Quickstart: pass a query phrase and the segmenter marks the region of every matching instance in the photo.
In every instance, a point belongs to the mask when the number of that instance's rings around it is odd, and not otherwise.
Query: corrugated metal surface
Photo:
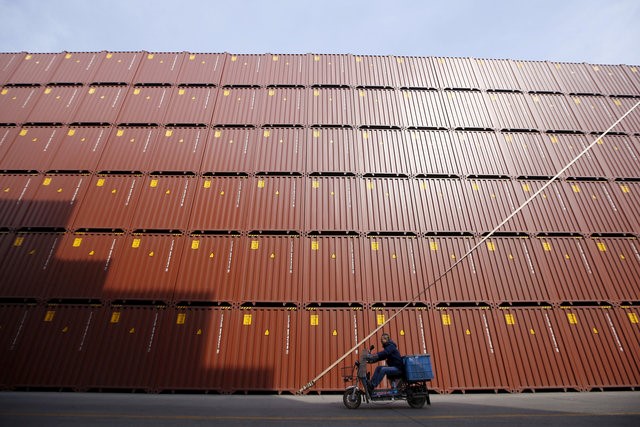
[[[399,88],[430,89],[436,89],[440,87],[431,63],[430,58],[420,57],[396,57],[398,84]]]
[[[612,186],[611,191],[614,193],[621,204],[621,208],[631,223],[634,230],[640,229],[640,185],[636,182],[617,182]]]
[[[357,237],[325,236],[320,235],[302,239],[302,255],[301,266],[303,289],[302,299],[304,304],[330,305],[337,303],[341,305],[350,304],[357,306],[369,301],[369,292],[365,287],[366,266],[362,264],[363,260],[361,240]]]
[[[452,127],[456,129],[493,129],[492,111],[486,102],[481,92],[465,91],[446,91],[441,94],[442,102],[446,109]]]
[[[218,85],[220,81],[224,67],[227,55],[223,54],[207,53],[191,53],[185,57],[176,82],[177,84],[192,85]]]
[[[95,170],[105,148],[111,131],[111,127],[69,127],[68,129],[62,128],[66,133],[48,167],[50,171],[71,171],[86,170],[91,171]]]
[[[537,61],[513,61],[513,70],[520,83],[522,92],[557,93],[561,92],[561,88],[553,74],[552,69],[547,62]]]
[[[565,186],[564,183],[556,181],[552,183],[525,207],[523,208],[522,212],[527,219],[528,229],[529,233],[544,233],[548,232],[557,233],[575,233],[580,231],[580,225],[577,214],[571,204],[571,190],[570,186]],[[521,196],[526,200],[535,194],[547,181],[523,180],[518,182]]]
[[[626,136],[606,135],[597,145],[597,151],[598,159],[604,163],[605,169],[608,173],[607,177],[632,178],[640,178],[640,150],[637,138]]]
[[[244,263],[247,256],[246,246],[250,243],[246,238],[238,235],[203,235],[193,234],[186,239],[178,277],[173,297],[176,302],[185,302],[231,303],[235,304],[241,300],[241,295],[244,271],[249,267]]]
[[[614,124],[618,118],[613,112],[611,108],[614,105],[610,98],[602,96],[581,96],[575,95],[570,97],[573,101],[572,107],[575,114],[581,122],[583,129],[591,131],[603,132],[607,130],[610,126]],[[614,130],[619,132],[619,129]]]
[[[134,229],[187,230],[193,201],[196,192],[197,178],[187,176],[158,176],[152,175],[145,179],[130,227]]]
[[[574,114],[571,106],[572,100],[564,95],[546,94],[529,94],[528,97],[531,109],[536,117],[536,121],[542,131],[550,130],[553,131],[580,131],[584,128]]]
[[[525,200],[518,188],[514,186],[511,180],[481,180],[471,179],[463,183],[465,194],[463,198],[467,205],[466,215],[471,217],[474,231],[483,233],[491,231],[521,205]],[[528,223],[525,213],[519,212],[498,230],[502,232],[521,232],[526,230]]]
[[[103,289],[112,270],[111,261],[119,256],[124,238],[122,234],[96,233],[70,233],[63,236],[54,253],[48,271],[46,296],[47,300],[87,300],[100,301],[103,296]]]
[[[345,173],[352,174],[361,172],[361,166],[359,160],[361,155],[357,147],[354,143],[355,132],[349,129],[333,128],[325,128],[323,129],[308,129],[306,135],[306,156],[305,171],[309,173]]]
[[[304,180],[305,187],[304,220],[304,230],[311,231],[357,231],[362,229],[359,224],[360,212],[359,179],[351,177],[324,177],[314,176]]]
[[[363,231],[404,232],[412,232],[417,230],[417,217],[421,214],[415,209],[412,197],[412,180],[401,178],[364,178],[359,181],[359,193],[361,202],[360,211],[360,224]]]
[[[259,80],[260,84],[265,86],[274,85],[284,85],[289,86],[294,85],[299,86],[308,84],[308,76],[307,65],[309,61],[309,55],[295,55],[265,54],[262,58],[261,63],[261,67],[259,71]]]
[[[23,213],[24,215],[23,207],[34,195],[37,190],[37,185],[40,181],[39,176],[34,174],[13,174],[9,175],[0,175],[0,227],[15,228],[20,226]]]
[[[110,301],[146,301],[157,302],[170,301],[174,291],[185,240],[181,235],[157,234],[134,234],[126,235],[118,253],[111,258],[110,271],[103,289],[103,300]]]
[[[95,123],[108,124],[115,123],[119,112],[121,108],[128,90],[126,86],[101,86],[92,86],[83,88],[81,97],[80,106],[73,117],[72,123]]]
[[[460,176],[464,174],[459,162],[459,151],[453,141],[450,132],[440,131],[427,131],[409,130],[404,133],[404,142],[407,147],[406,154],[409,167],[412,173],[416,175]]]
[[[484,89],[506,91],[520,91],[520,86],[516,77],[513,71],[512,61],[508,60],[492,59],[476,59],[476,67],[482,80]]]
[[[299,128],[265,128],[257,134],[262,136],[254,142],[255,146],[255,163],[250,170],[260,172],[296,173],[300,174],[305,171],[305,158],[306,154],[305,149],[307,145],[306,138],[307,133],[305,129]]]
[[[625,66],[619,65],[607,65],[599,64],[597,65],[585,65],[588,69],[590,76],[595,83],[600,93],[607,95],[625,95],[640,96],[640,88],[634,86],[631,80],[627,76],[625,70]]]
[[[397,73],[398,64],[395,57],[389,56],[373,56],[359,55],[353,57],[353,72],[351,81],[353,86],[378,87],[395,87],[399,86],[396,73]]]
[[[586,64],[570,63],[563,63],[553,62],[548,65],[554,68],[553,72],[564,92],[574,94],[594,94],[598,92],[594,81],[591,79],[588,66]]]
[[[362,172],[366,174],[382,174],[409,175],[412,171],[407,161],[407,157],[411,155],[408,147],[404,140],[403,133],[399,130],[361,130],[355,132],[355,143],[357,148],[357,152],[362,154]]]
[[[458,162],[464,175],[473,176],[490,176],[503,177],[507,175],[509,170],[503,151],[501,140],[497,138],[495,132],[453,132],[451,136]]]
[[[551,156],[550,162],[556,169],[551,175],[556,175],[558,171],[571,162],[597,137],[593,135],[553,134],[547,134],[542,137],[549,142],[545,144]],[[597,145],[587,152],[579,159],[564,173],[564,177],[569,178],[594,178],[607,176],[603,163],[599,154],[601,150],[601,145]]]
[[[98,170],[103,172],[116,171],[148,172],[152,157],[153,149],[159,130],[155,127],[117,127],[112,130],[107,141],[106,147],[102,155],[98,164]]]
[[[618,132],[625,131],[630,134],[640,134],[640,116],[640,111],[637,109],[632,112],[613,129],[613,131]],[[613,102],[613,106],[612,108],[616,117],[620,117],[626,113],[635,105],[640,101],[638,98],[612,98]]]
[[[221,85],[237,86],[256,85],[260,85],[261,81],[261,66],[265,61],[265,55],[252,55],[254,54],[242,55],[233,54],[227,56],[221,80]]]
[[[20,62],[23,58],[24,54],[20,53],[0,53],[0,84],[4,84],[8,80],[15,69],[19,66]]]
[[[224,351],[230,356],[222,373],[224,380],[223,390],[228,393],[237,390],[270,390],[294,392],[300,382],[298,361],[302,355],[298,355],[298,351],[306,353],[297,343],[298,327],[298,316],[296,311],[288,311],[280,309],[247,309],[232,312],[229,341]]]
[[[116,229],[129,230],[132,218],[145,181],[144,177],[140,175],[97,175],[92,178],[73,224],[74,229]]]
[[[588,250],[591,253],[595,263],[595,268],[602,279],[602,284],[606,288],[611,300],[616,303],[636,300],[638,295],[636,283],[638,277],[640,277],[640,245],[636,238],[594,238],[587,240]]]
[[[127,84],[131,83],[143,56],[143,52],[104,52],[102,61],[96,73],[93,77],[93,82],[98,83],[122,83]]]
[[[252,128],[243,128],[239,129],[231,128],[213,128],[209,132],[203,160],[201,166],[201,172],[206,174],[214,172],[221,173],[246,173],[250,171],[254,161],[255,141],[260,130]]]
[[[325,54],[321,55],[315,54],[310,54],[307,66],[309,74],[307,84],[312,85],[351,86],[353,79],[353,72],[352,67],[354,58],[350,55],[339,55]]]
[[[437,58],[432,58],[433,69],[441,87],[445,89],[479,89],[482,85],[478,79],[479,73],[476,67],[476,61],[471,58],[461,58],[439,57]]]
[[[132,82],[138,84],[173,84],[176,80],[185,55],[184,53],[162,52],[149,52],[143,54],[138,70]]]
[[[579,212],[581,229],[582,233],[632,233],[635,231],[628,217],[628,211],[626,213],[618,201],[616,188],[607,182],[574,182],[563,184],[571,187],[571,196],[570,203]]]
[[[142,124],[146,125],[163,123],[164,116],[170,102],[172,91],[170,87],[152,87],[131,87],[127,94],[119,115],[118,116],[118,123],[131,125]]]
[[[348,89],[320,88],[313,88],[308,91],[307,112],[307,119],[306,123],[313,126],[351,126],[355,123],[352,90]]]
[[[80,367],[81,384],[85,389],[102,390],[140,390],[151,391],[155,379],[154,360],[164,355],[159,354],[158,339],[164,332],[166,316],[163,308],[114,306],[100,311],[95,318],[93,332],[86,338],[86,360],[91,360],[92,364],[85,364]]]
[[[91,82],[94,74],[99,67],[104,57],[100,52],[66,52],[63,56],[50,81],[54,83],[81,83],[86,84]]]
[[[0,161],[6,153],[10,148],[15,138],[19,134],[20,129],[15,126],[8,126],[4,127],[0,127]]]
[[[157,340],[157,358],[153,361],[152,377],[149,382],[154,391],[193,390],[220,390],[225,386],[224,377],[227,361],[237,357],[228,350],[228,344],[232,331],[231,312],[227,310],[204,308],[177,308],[166,310],[162,318],[163,329]]]
[[[301,238],[296,236],[289,237],[281,236],[269,236],[253,235],[246,238],[250,242],[241,248],[244,252],[243,256],[247,265],[253,268],[247,268],[242,282],[241,301],[246,303],[267,302],[277,304],[284,309],[286,303],[296,303],[300,301],[303,293],[300,284],[301,271],[300,264],[302,257]]]
[[[402,122],[406,127],[413,128],[442,129],[448,129],[450,125],[449,113],[447,111],[439,92],[432,90],[402,90],[403,105],[406,116]]]
[[[160,130],[156,140],[154,149],[149,166],[150,171],[173,172],[188,172],[195,173],[199,172],[207,139],[207,135],[208,129],[199,127],[168,127]]]
[[[0,292],[3,298],[13,298],[19,300],[42,300],[45,295],[47,284],[46,280],[54,253],[63,237],[63,233],[18,233],[5,235],[4,240],[10,240],[11,244],[3,255],[3,267],[0,279]]]
[[[15,350],[18,342],[22,335],[25,324],[37,309],[35,305],[19,304],[4,304],[0,306],[0,362],[4,368],[0,372],[0,385],[6,389],[11,385],[11,377],[14,373],[8,368],[14,363],[17,354]]]
[[[474,226],[464,198],[466,194],[464,181],[457,179],[448,179],[431,178],[411,180],[413,198],[415,202],[418,230],[428,232],[468,232],[473,230]]]
[[[91,177],[85,174],[48,174],[39,176],[41,182],[35,183],[38,187],[34,197],[24,204],[24,215],[21,221],[22,227],[34,227],[63,228],[70,227],[73,222],[79,206],[89,185]]]
[[[23,127],[19,132],[5,155],[0,162],[0,169],[7,170],[44,171],[48,170],[51,161],[59,147],[67,131],[67,127]]]
[[[288,230],[301,230],[306,187],[301,177],[272,176],[258,176],[248,179],[247,195],[250,202],[249,208],[246,212],[246,225],[249,231],[254,230],[260,230],[264,231],[277,230],[281,231]]]
[[[248,195],[250,182],[246,177],[204,177],[199,179],[192,211],[190,217],[189,230],[216,230],[220,231],[233,230],[244,230],[247,220],[246,215],[250,206],[251,200]]]
[[[93,330],[101,309],[97,307],[63,306],[46,306],[36,308],[25,317],[21,327],[20,333],[9,352],[13,360],[9,370],[10,382],[13,386],[22,387],[60,387],[76,389],[82,380],[81,372],[87,352],[87,338]]]
[[[25,122],[30,112],[37,102],[43,91],[41,87],[37,86],[19,87],[3,87],[0,92],[0,123],[20,124]]]
[[[509,93],[493,92],[487,94],[487,105],[491,105],[496,119],[495,124],[495,128],[503,130],[534,130],[539,128],[531,111],[526,98],[522,93]]]
[[[272,126],[275,125],[301,125],[305,123],[306,119],[306,104],[308,101],[308,90],[300,88],[268,88],[262,95],[264,101],[259,121],[264,124]]]
[[[559,168],[555,165],[552,154],[549,147],[552,143],[549,136],[538,133],[503,133],[497,137],[502,140],[503,154],[509,166],[509,175],[513,176],[519,179],[531,177],[552,177],[558,172]]]
[[[355,123],[361,126],[384,127],[399,127],[402,121],[404,115],[400,107],[401,103],[398,94],[395,90],[383,89],[357,89],[352,92],[355,117]]]
[[[218,94],[212,120],[212,125],[242,125],[242,126],[259,124],[264,92],[262,89],[252,88],[223,88]]]
[[[62,60],[64,54],[50,53],[24,53],[16,70],[12,74],[6,83],[15,84],[43,84],[51,80],[51,78]]]
[[[421,292],[426,284],[423,275],[419,242],[417,238],[409,237],[370,237],[361,239],[361,262],[364,279],[364,293],[368,300],[375,304],[380,304],[410,301]]]
[[[633,66],[623,65],[622,67],[624,68],[626,76],[630,79],[635,87],[635,88],[640,90],[640,75],[638,74],[640,70],[637,66]]]
[[[207,125],[210,123],[215,104],[217,92],[216,88],[206,87],[175,87],[171,96],[171,101],[164,119],[165,123],[174,125],[189,124]]]

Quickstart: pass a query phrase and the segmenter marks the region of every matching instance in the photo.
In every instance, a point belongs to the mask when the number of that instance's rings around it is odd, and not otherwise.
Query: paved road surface
[[[306,427],[363,425],[368,427],[389,426],[479,426],[493,425],[516,426],[640,426],[640,392],[546,393],[522,394],[432,395],[432,406],[417,410],[409,408],[404,401],[362,406],[356,410],[348,410],[342,406],[341,395],[282,396],[272,395],[176,395],[85,393],[0,392],[0,426],[151,426],[155,427],[174,426],[302,426]]]

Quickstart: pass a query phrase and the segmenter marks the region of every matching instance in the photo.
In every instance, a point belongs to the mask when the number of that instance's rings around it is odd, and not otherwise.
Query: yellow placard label
[[[385,323],[385,315],[383,314],[377,314],[376,317],[377,325],[379,326]]]
[[[573,313],[567,313],[567,317],[570,324],[578,324],[577,315]]]
[[[80,247],[82,242],[82,238],[75,238],[72,245],[74,247]]]
[[[496,249],[495,244],[494,242],[487,242],[487,248],[488,250],[493,252]]]
[[[257,240],[252,240],[251,243],[251,250],[255,250],[259,249],[259,241]]]
[[[274,89],[269,89],[268,92],[268,96],[274,96],[276,92]]]
[[[598,250],[602,252],[606,252],[607,250],[606,244],[602,242],[598,242],[597,244]]]
[[[185,324],[186,317],[186,313],[178,313],[177,315],[176,324],[181,325]]]
[[[250,314],[244,314],[243,319],[243,324],[244,326],[248,326],[252,324],[252,315]]]
[[[223,91],[223,96],[228,97],[230,95],[231,91],[227,89]]]
[[[621,185],[620,184],[620,188],[622,192],[626,194],[631,192],[630,191],[630,190],[628,185],[623,185],[625,184]]]
[[[110,321],[110,323],[119,323],[121,314],[120,312],[113,312]]]
[[[97,180],[96,186],[99,187],[103,187],[105,183],[105,179],[103,178],[101,178]]]
[[[52,180],[53,179],[49,177],[45,177],[47,178],[44,178],[42,185],[45,186],[49,186],[51,184]]]
[[[135,88],[133,92],[134,95],[139,95],[141,93],[141,89],[137,88]]]
[[[166,130],[165,135],[165,137],[171,137],[173,134],[173,130]]]
[[[271,134],[270,130],[264,130],[263,133],[263,137],[268,138],[269,138]]]
[[[265,186],[265,181],[263,180],[258,180],[257,187],[260,188],[264,188]]]
[[[22,245],[24,241],[24,237],[16,237],[13,244],[14,247],[18,247],[22,246]]]
[[[513,314],[505,314],[505,320],[508,326],[509,325],[514,325],[515,323],[515,318]]]
[[[22,129],[19,134],[21,136],[26,136],[28,132],[28,130],[26,129]]]
[[[203,183],[203,187],[208,189],[209,188],[211,187],[211,181],[209,180],[205,180]]]
[[[580,193],[580,187],[576,184],[572,184],[571,186],[574,193]]]
[[[124,135],[124,129],[118,129],[116,135],[118,137],[120,137]]]
[[[47,87],[44,92],[44,94],[48,94],[47,95],[51,93],[52,92],[52,88],[48,87]]]
[[[6,95],[8,93],[8,89],[4,88],[0,93],[2,95]]]
[[[67,133],[68,136],[74,136],[76,131],[74,130],[76,129],[69,129]]]
[[[199,249],[199,240],[195,239],[193,241],[192,239],[191,248],[193,250],[195,250]]]
[[[158,179],[152,179],[150,182],[150,187],[155,188],[158,186]]]
[[[313,180],[312,183],[312,188],[316,189],[320,187],[320,182],[316,180]]]
[[[139,248],[141,243],[141,239],[139,238],[134,238],[132,242],[132,248]]]
[[[546,251],[551,251],[552,249],[552,247],[550,243],[548,242],[542,242],[543,250]]]
[[[441,316],[442,324],[445,326],[450,326],[451,324],[451,316],[448,314],[442,314]]]
[[[214,138],[219,138],[221,137],[221,133],[222,133],[220,130],[216,130],[214,133]]]
[[[317,251],[318,249],[319,251],[319,242],[317,241],[312,241],[311,244],[311,250]]]
[[[371,244],[371,250],[376,251],[380,250],[379,249],[379,242],[375,241],[372,241]]]
[[[54,310],[51,310],[47,311],[44,318],[44,322],[52,322],[55,316],[55,312]]]
[[[319,315],[315,314],[311,314],[313,315],[310,315],[310,325],[313,326],[318,326],[319,324]]]
[[[319,138],[321,135],[321,131],[319,130],[313,130],[313,137],[315,138]]]
[[[639,316],[636,314],[638,313],[630,312],[628,313],[627,314],[629,319],[632,324],[638,324],[639,322]]]
[[[434,241],[430,241],[429,244],[430,250],[433,251],[437,251],[438,249],[438,243]]]

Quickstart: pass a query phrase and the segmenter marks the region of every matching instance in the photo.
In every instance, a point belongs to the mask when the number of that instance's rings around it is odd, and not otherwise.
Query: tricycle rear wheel
[[[357,409],[361,405],[362,401],[362,394],[359,390],[355,389],[350,389],[344,391],[343,398],[343,402],[345,406],[349,409]]]
[[[425,404],[427,399],[425,396],[410,396],[406,399],[410,407],[415,409],[419,409],[423,407],[424,407]]]

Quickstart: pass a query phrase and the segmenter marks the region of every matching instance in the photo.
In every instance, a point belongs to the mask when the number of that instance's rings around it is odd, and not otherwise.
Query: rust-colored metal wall
[[[639,113],[631,114],[509,222],[465,257],[473,247],[640,99],[637,67],[465,58],[164,52],[0,53],[0,351],[1,387],[147,391],[194,390],[225,392],[254,391],[294,392],[407,303],[409,308],[386,327],[405,353],[431,353],[436,375],[430,387],[437,392],[553,390],[588,390],[639,387],[640,285]],[[335,391],[344,387],[337,368],[315,384],[314,392]]]

